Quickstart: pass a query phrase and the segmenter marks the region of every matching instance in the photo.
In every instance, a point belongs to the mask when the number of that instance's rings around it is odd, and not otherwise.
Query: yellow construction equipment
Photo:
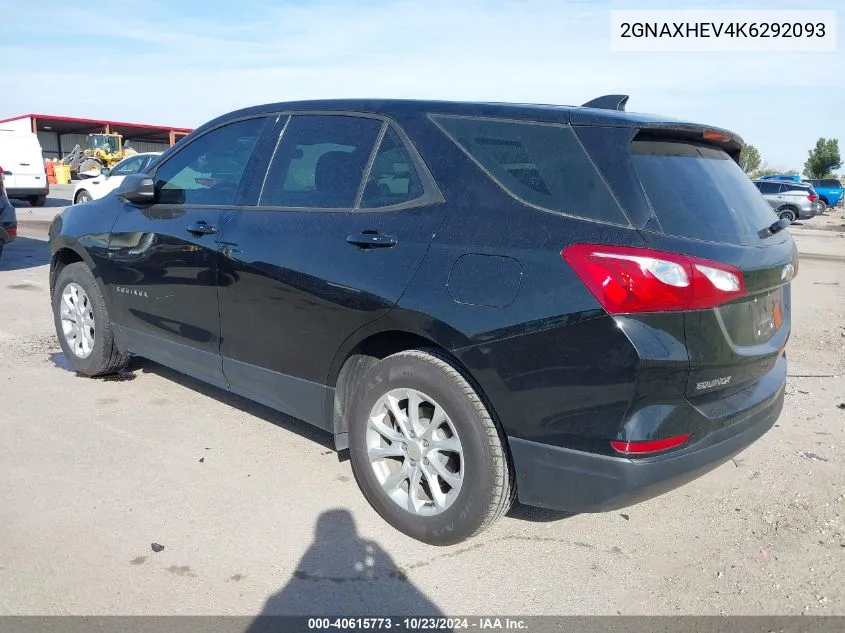
[[[101,169],[110,168],[128,156],[137,153],[134,149],[124,147],[122,135],[114,133],[97,133],[88,135],[87,146],[84,150],[77,144],[73,151],[62,159],[62,163],[68,165],[71,171],[84,176],[95,176],[100,174]]]

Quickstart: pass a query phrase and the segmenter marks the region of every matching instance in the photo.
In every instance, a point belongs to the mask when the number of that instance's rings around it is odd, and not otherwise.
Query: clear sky
[[[801,169],[808,150],[820,136],[839,138],[845,152],[845,0],[814,0],[805,8],[838,10],[839,31],[837,53],[623,53],[610,51],[610,9],[800,9],[805,3],[792,0],[707,1],[479,0],[159,0],[144,1],[108,0],[91,4],[45,0],[0,0],[3,36],[0,40],[0,117],[33,112],[193,127],[219,114],[247,105],[304,98],[357,97],[433,98],[579,104],[604,93],[630,94],[627,110],[660,114],[727,127],[758,147],[769,167]]]

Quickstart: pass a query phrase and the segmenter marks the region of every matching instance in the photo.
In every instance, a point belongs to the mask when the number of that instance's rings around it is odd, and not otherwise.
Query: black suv
[[[118,371],[131,354],[140,355],[333,432],[338,450],[348,448],[353,472],[367,500],[391,525],[432,545],[454,543],[480,532],[508,509],[515,497],[528,504],[584,513],[618,508],[662,493],[710,470],[753,442],[771,427],[782,410],[790,320],[790,283],[798,266],[793,239],[736,163],[743,141],[727,130],[623,112],[625,99],[598,99],[583,107],[448,102],[351,100],[284,103],[240,110],[207,123],[164,154],[149,175],[128,176],[116,193],[64,211],[51,226],[50,287],[57,331],[65,353],[77,372],[93,376]]]

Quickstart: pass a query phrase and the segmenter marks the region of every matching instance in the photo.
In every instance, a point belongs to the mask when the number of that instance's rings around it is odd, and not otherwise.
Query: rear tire
[[[30,196],[28,199],[29,203],[34,207],[43,207],[46,203],[47,195],[41,195],[39,196]]]
[[[67,265],[59,273],[52,296],[52,302],[56,332],[63,351],[73,369],[79,373],[88,376],[96,376],[114,373],[124,367],[128,360],[128,356],[120,352],[115,344],[112,328],[101,288],[91,271],[84,263],[78,262]]]
[[[797,213],[792,208],[783,209],[779,210],[778,214],[780,219],[785,219],[792,223],[797,219]]]
[[[360,378],[350,411],[349,426],[349,449],[353,473],[365,497],[378,514],[394,527],[408,536],[432,545],[448,545],[460,542],[483,531],[509,509],[515,496],[513,475],[506,450],[506,441],[475,389],[448,360],[433,351],[411,350],[390,356],[376,363]],[[407,424],[416,417],[416,433]],[[409,494],[411,484],[416,478],[415,494]],[[411,398],[419,398],[419,403],[411,406]]]

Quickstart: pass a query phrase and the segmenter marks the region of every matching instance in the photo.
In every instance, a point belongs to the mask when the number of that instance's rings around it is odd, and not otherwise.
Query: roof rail
[[[583,104],[582,107],[594,108],[621,111],[625,111],[625,105],[629,99],[629,95],[617,95],[604,95],[591,100]]]

